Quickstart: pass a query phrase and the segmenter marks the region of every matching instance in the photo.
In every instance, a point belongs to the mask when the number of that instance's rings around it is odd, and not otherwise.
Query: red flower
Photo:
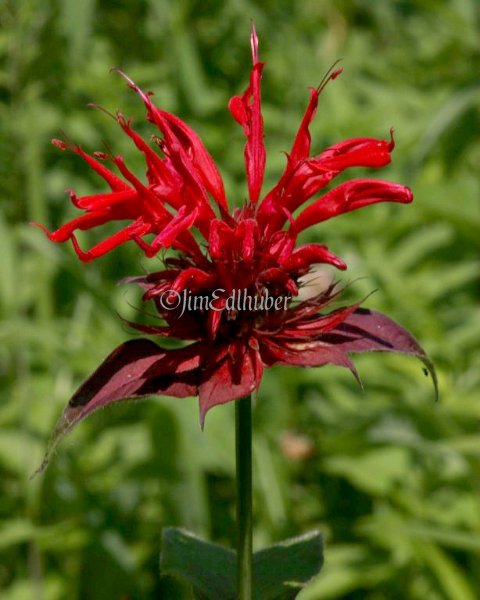
[[[130,87],[140,95],[147,109],[147,118],[159,128],[163,138],[155,140],[163,155],[156,154],[118,112],[117,121],[146,159],[148,184],[142,183],[128,170],[122,158],[103,154],[87,155],[80,147],[70,146],[108,183],[111,192],[78,198],[71,192],[72,202],[86,213],[47,236],[58,243],[71,239],[81,261],[92,261],[125,241],[134,240],[149,257],[169,246],[179,251],[179,257],[166,259],[164,271],[128,280],[144,287],[144,301],[153,301],[163,322],[159,325],[130,325],[149,335],[172,337],[190,344],[174,350],[166,350],[146,339],[134,339],[117,348],[73,396],[55,432],[54,441],[96,408],[122,399],[157,394],[181,397],[199,395],[201,423],[210,407],[248,395],[259,386],[264,368],[275,364],[309,366],[334,364],[349,368],[356,375],[349,353],[378,350],[401,352],[419,357],[435,377],[430,361],[412,336],[386,316],[352,305],[321,314],[340,293],[335,284],[307,301],[295,303],[301,279],[314,264],[326,263],[343,270],[347,266],[323,244],[296,245],[298,233],[312,225],[373,203],[385,201],[411,203],[412,191],[400,184],[364,178],[341,184],[303,206],[347,167],[383,167],[389,163],[394,139],[354,138],[337,144],[316,156],[310,156],[310,123],[316,111],[318,99],[327,82],[336,78],[342,70],[331,70],[318,88],[310,90],[310,99],[279,182],[260,200],[265,168],[265,152],[260,87],[263,64],[258,59],[258,42],[254,28],[251,37],[253,66],[247,90],[228,104],[233,116],[243,128],[246,138],[245,161],[250,201],[229,214],[222,181],[213,160],[194,131],[175,116],[157,108],[149,97],[124,75]],[[89,229],[113,220],[131,221],[126,227],[86,252],[80,250],[74,231]],[[99,161],[112,160],[124,178],[120,178]],[[205,241],[200,244],[190,230],[196,229]],[[277,303],[268,309],[267,298]],[[63,150],[67,144],[53,140]]]

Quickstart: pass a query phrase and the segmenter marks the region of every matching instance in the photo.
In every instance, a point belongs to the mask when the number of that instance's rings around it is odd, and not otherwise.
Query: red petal
[[[340,172],[349,167],[362,167],[379,168],[388,165],[391,160],[390,154],[394,148],[393,131],[391,131],[391,141],[382,140],[374,138],[354,138],[343,141],[332,146],[318,156],[310,160],[309,164],[324,171],[337,170]]]
[[[318,87],[310,89],[310,99],[305,112],[300,126],[295,138],[289,157],[289,164],[287,168],[291,167],[295,168],[299,162],[307,158],[310,153],[311,138],[309,128],[311,122],[315,116],[318,104],[318,99],[321,93],[329,82],[337,78],[341,73],[343,69],[335,69],[338,60],[326,73],[322,81]]]
[[[43,225],[33,222],[31,224],[43,230],[51,241],[59,243],[65,242],[71,238],[73,231],[78,230],[87,230],[110,221],[112,218],[111,214],[103,210],[101,211],[96,211],[82,215],[68,222],[53,232],[49,232]]]
[[[249,262],[253,259],[255,251],[256,240],[258,237],[258,225],[255,219],[248,218],[240,222],[236,232],[241,244],[241,254],[244,261]]]
[[[233,117],[243,128],[247,141],[245,147],[245,162],[248,181],[249,195],[251,203],[256,203],[259,198],[264,176],[266,156],[263,138],[263,120],[261,110],[261,75],[264,64],[258,61],[258,41],[255,30],[252,24],[251,44],[252,48],[253,68],[251,72],[250,82],[248,87],[242,96],[234,96],[229,103],[229,109]]]
[[[176,116],[163,110],[158,109],[153,103],[149,95],[145,94],[134,82],[123,73],[119,71],[129,85],[143,100],[148,112],[148,118],[158,127],[165,137],[164,144],[175,167],[185,180],[196,187],[199,193],[197,197],[199,202],[204,201],[208,206],[208,199],[205,193],[205,187],[223,210],[227,210],[227,206],[223,184],[221,177],[212,158],[205,148],[199,137],[192,129]]]
[[[268,254],[276,259],[281,264],[288,260],[294,250],[296,239],[296,234],[291,230],[287,231],[278,231],[273,234],[269,242]]]
[[[182,208],[161,231],[156,237],[151,244],[149,244],[140,239],[140,236],[135,240],[144,251],[147,257],[153,257],[162,248],[168,248],[175,245],[176,240],[185,232],[192,227],[196,219],[198,213],[197,209],[185,216],[186,207],[182,207]]]
[[[348,267],[341,259],[329,251],[327,246],[318,244],[308,244],[294,250],[288,260],[284,262],[283,267],[288,270],[299,270],[307,268],[313,264],[322,263],[330,264],[344,271]]]
[[[97,172],[109,185],[112,191],[116,192],[120,192],[128,189],[128,187],[123,180],[118,177],[93,157],[84,152],[80,146],[70,146],[59,140],[53,138],[52,142],[55,146],[63,150],[69,149],[83,158],[93,170]]]
[[[171,286],[172,291],[180,292],[187,288],[189,292],[195,292],[212,284],[215,280],[215,276],[195,267],[189,267],[180,272]]]
[[[139,213],[145,213],[145,217],[155,220],[170,220],[171,214],[163,205],[152,191],[141,182],[127,167],[122,156],[117,156],[113,159],[123,176],[131,183],[137,192],[140,201],[138,208]]]
[[[347,212],[372,204],[386,201],[404,203],[412,202],[413,196],[409,188],[399,184],[384,181],[365,179],[348,181],[333,189],[302,211],[295,221],[296,229],[300,231],[310,226]]]
[[[149,223],[145,223],[140,219],[137,220],[108,238],[99,243],[86,252],[81,249],[74,234],[71,235],[71,240],[78,257],[84,262],[89,262],[98,258],[122,244],[139,236],[145,235],[151,231],[151,226]]]
[[[214,340],[216,338],[222,319],[223,307],[219,304],[217,299],[217,301],[213,301],[215,307],[208,312],[207,323],[207,328],[208,336],[210,340]],[[222,298],[223,304],[225,301]]]
[[[309,128],[309,126],[315,115],[318,105],[319,91],[314,88],[310,88],[310,99],[289,155],[289,168],[296,167],[298,163],[308,157],[310,153],[311,139]]]
[[[310,156],[311,138],[309,127],[316,113],[319,96],[329,81],[333,80],[341,73],[342,69],[334,70],[335,64],[329,70],[318,87],[310,89],[310,99],[295,138],[290,152],[287,156],[287,164],[279,181],[266,196],[259,212],[263,223],[263,219],[269,220],[274,216],[274,221],[269,223],[269,231],[275,231],[281,227],[285,221],[285,215],[280,211],[274,209],[280,205],[287,207],[291,212],[299,206],[309,197],[328,184],[336,173],[325,174],[321,177],[313,177],[309,169],[302,173],[302,164]],[[306,191],[302,191],[305,181],[313,178],[309,185],[313,190],[308,197]]]
[[[196,132],[176,116],[165,111],[161,111],[163,115],[177,135],[177,137],[185,146],[188,153],[192,155],[193,161],[199,172],[205,186],[218,204],[220,206],[227,210],[228,209],[224,187],[222,179],[213,159],[204,146]]]
[[[120,192],[116,192],[101,194],[96,194],[77,198],[73,192],[70,193],[71,198],[75,206],[83,210],[92,211],[92,210],[117,208],[118,207],[128,211],[130,206],[135,205],[135,202],[138,201],[138,193],[134,190],[129,189]],[[125,207],[121,205],[125,203]]]
[[[147,176],[150,185],[154,185],[155,192],[165,197],[174,207],[178,209],[182,206],[180,196],[182,184],[180,178],[174,176],[165,159],[160,158],[153,150],[143,139],[142,137],[133,130],[120,112],[117,112],[117,118],[118,122],[122,128],[133,141],[135,145],[144,155],[148,167]]]
[[[373,138],[352,138],[334,145],[316,157],[305,160],[297,165],[279,185],[282,184],[281,195],[276,200],[291,211],[295,210],[315,194],[326,186],[333,178],[337,176],[348,167],[359,167],[380,168],[390,163],[390,153],[394,147],[393,136],[390,142]]]
[[[233,228],[229,227],[225,222],[217,219],[213,219],[210,224],[208,240],[209,240],[209,253],[212,259],[224,259],[228,257],[232,249],[231,247],[235,232]]]

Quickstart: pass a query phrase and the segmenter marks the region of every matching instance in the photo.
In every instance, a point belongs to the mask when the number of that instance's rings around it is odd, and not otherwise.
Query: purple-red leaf
[[[233,345],[223,358],[218,357],[217,361],[211,363],[211,367],[202,374],[202,382],[199,389],[200,421],[203,429],[206,413],[213,407],[246,396],[259,386],[262,375],[263,367],[256,351],[247,347],[243,347],[241,342]]]
[[[368,309],[358,308],[350,315],[348,308],[338,310],[317,319],[299,323],[283,330],[282,335],[273,340],[265,337],[262,342],[262,358],[265,364],[269,366],[276,364],[307,367],[322,366],[329,364],[348,368],[359,381],[355,367],[350,357],[351,353],[378,351],[394,352],[414,356],[421,360],[432,377],[436,398],[438,400],[438,382],[434,367],[429,357],[410,333],[385,315]],[[308,333],[315,335],[315,339],[308,340]],[[342,321],[335,324],[335,320]]]
[[[437,376],[432,362],[424,350],[413,336],[405,329],[384,314],[369,309],[359,308],[339,325],[324,335],[322,339],[347,353],[354,353],[376,351],[394,352],[414,356],[420,359],[424,364],[431,377],[435,390],[435,394],[437,401],[439,397]]]
[[[56,426],[48,446],[44,460],[35,474],[44,470],[60,440],[79,422],[98,408],[126,399],[142,397],[153,394],[162,394],[178,397],[185,397],[197,394],[199,379],[199,367],[204,344],[196,343],[181,349],[164,350],[151,341],[144,339],[135,339],[121,345],[111,353],[92,375],[84,382],[71,398]]]

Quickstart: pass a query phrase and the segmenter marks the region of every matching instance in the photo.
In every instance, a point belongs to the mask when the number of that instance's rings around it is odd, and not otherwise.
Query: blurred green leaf
[[[233,600],[236,596],[236,564],[234,551],[202,540],[190,533],[177,528],[165,528],[162,534],[162,549],[160,563],[161,573],[182,578],[189,582],[198,596],[207,599],[216,599]],[[288,600],[297,597],[299,589],[319,572],[323,563],[323,543],[321,535],[316,531],[274,545],[254,553],[254,600]]]
[[[162,549],[160,557],[160,570],[163,575],[172,575],[184,579],[191,584],[196,594],[208,599],[221,598],[234,600],[236,593],[236,573],[235,552],[222,546],[205,541],[186,531],[174,528],[165,528],[162,533]]]

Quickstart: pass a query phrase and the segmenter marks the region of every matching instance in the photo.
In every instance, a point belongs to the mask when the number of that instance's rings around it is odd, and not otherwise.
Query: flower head
[[[128,279],[144,288],[144,300],[155,304],[162,323],[153,325],[130,324],[136,329],[152,336],[176,338],[189,344],[170,351],[147,339],[133,339],[116,349],[74,395],[56,429],[54,443],[77,422],[100,406],[127,398],[158,394],[181,397],[199,395],[202,426],[207,411],[213,406],[246,396],[259,386],[264,368],[277,364],[306,366],[341,365],[356,373],[349,353],[377,350],[401,352],[419,357],[434,375],[430,361],[413,337],[388,317],[355,305],[331,309],[330,304],[341,292],[334,283],[306,302],[296,301],[303,276],[315,265],[328,264],[343,270],[347,265],[323,244],[297,244],[298,234],[307,228],[341,214],[379,202],[411,203],[413,193],[404,185],[375,179],[353,179],[315,197],[338,175],[349,167],[381,168],[389,163],[394,144],[392,132],[389,140],[359,137],[343,141],[312,157],[309,126],[315,114],[320,95],[326,84],[342,72],[332,67],[318,88],[311,89],[309,101],[278,183],[262,196],[266,158],[261,103],[261,80],[264,64],[259,61],[257,34],[252,27],[251,41],[253,65],[247,90],[229,101],[229,110],[242,127],[246,138],[244,155],[249,195],[243,207],[229,212],[222,180],[213,160],[195,132],[177,117],[156,107],[150,97],[122,73],[127,82],[145,103],[148,120],[159,129],[161,136],[153,138],[160,152],[156,151],[139,136],[121,113],[117,112],[117,122],[144,156],[147,169],[145,184],[130,171],[121,157],[98,153],[89,156],[82,148],[54,140],[56,146],[76,152],[107,182],[111,192],[78,198],[70,191],[72,202],[85,213],[47,236],[56,243],[71,240],[81,261],[92,261],[131,239],[150,257],[167,247],[178,251],[178,257],[166,259],[163,271]],[[129,221],[124,228],[87,251],[80,249],[74,231],[94,228],[110,221]],[[109,160],[117,169],[117,174],[104,165]],[[267,307],[268,297],[275,303]]]
[[[309,126],[316,112],[319,96],[328,81],[335,79],[343,69],[331,69],[319,86],[310,90],[310,99],[287,159],[287,164],[277,184],[262,198],[261,192],[266,162],[260,88],[263,65],[258,58],[258,41],[256,33],[252,28],[251,41],[253,66],[248,87],[243,94],[232,98],[229,103],[230,112],[243,129],[246,137],[245,160],[249,198],[243,209],[229,213],[223,182],[215,163],[196,133],[176,116],[156,107],[151,98],[151,93],[144,93],[125,73],[120,73],[145,104],[148,121],[155,125],[161,135],[152,137],[157,152],[132,128],[132,123],[117,110],[116,121],[144,156],[146,167],[146,183],[142,182],[127,167],[122,157],[100,152],[89,155],[81,147],[54,139],[53,144],[61,149],[76,152],[108,185],[111,191],[78,198],[72,190],[69,195],[74,205],[85,213],[50,233],[44,229],[51,240],[57,242],[71,240],[80,259],[85,263],[98,258],[129,240],[136,242],[149,258],[165,248],[173,248],[189,256],[198,256],[201,252],[191,229],[199,232],[214,253],[224,237],[234,230],[236,239],[242,238],[247,258],[259,245],[272,247],[282,239],[292,240],[292,250],[298,233],[310,226],[338,215],[380,201],[407,203],[413,199],[408,187],[383,181],[366,179],[354,180],[339,186],[317,198],[294,218],[292,214],[348,167],[382,167],[388,164],[394,145],[392,133],[389,141],[372,138],[354,138],[336,144],[318,155],[310,156],[310,137]],[[74,231],[92,229],[112,221],[129,222],[125,227],[87,251],[81,250]],[[325,261],[344,269],[341,260],[325,252]],[[110,161],[116,172],[106,166]],[[282,230],[288,222],[288,231]]]

